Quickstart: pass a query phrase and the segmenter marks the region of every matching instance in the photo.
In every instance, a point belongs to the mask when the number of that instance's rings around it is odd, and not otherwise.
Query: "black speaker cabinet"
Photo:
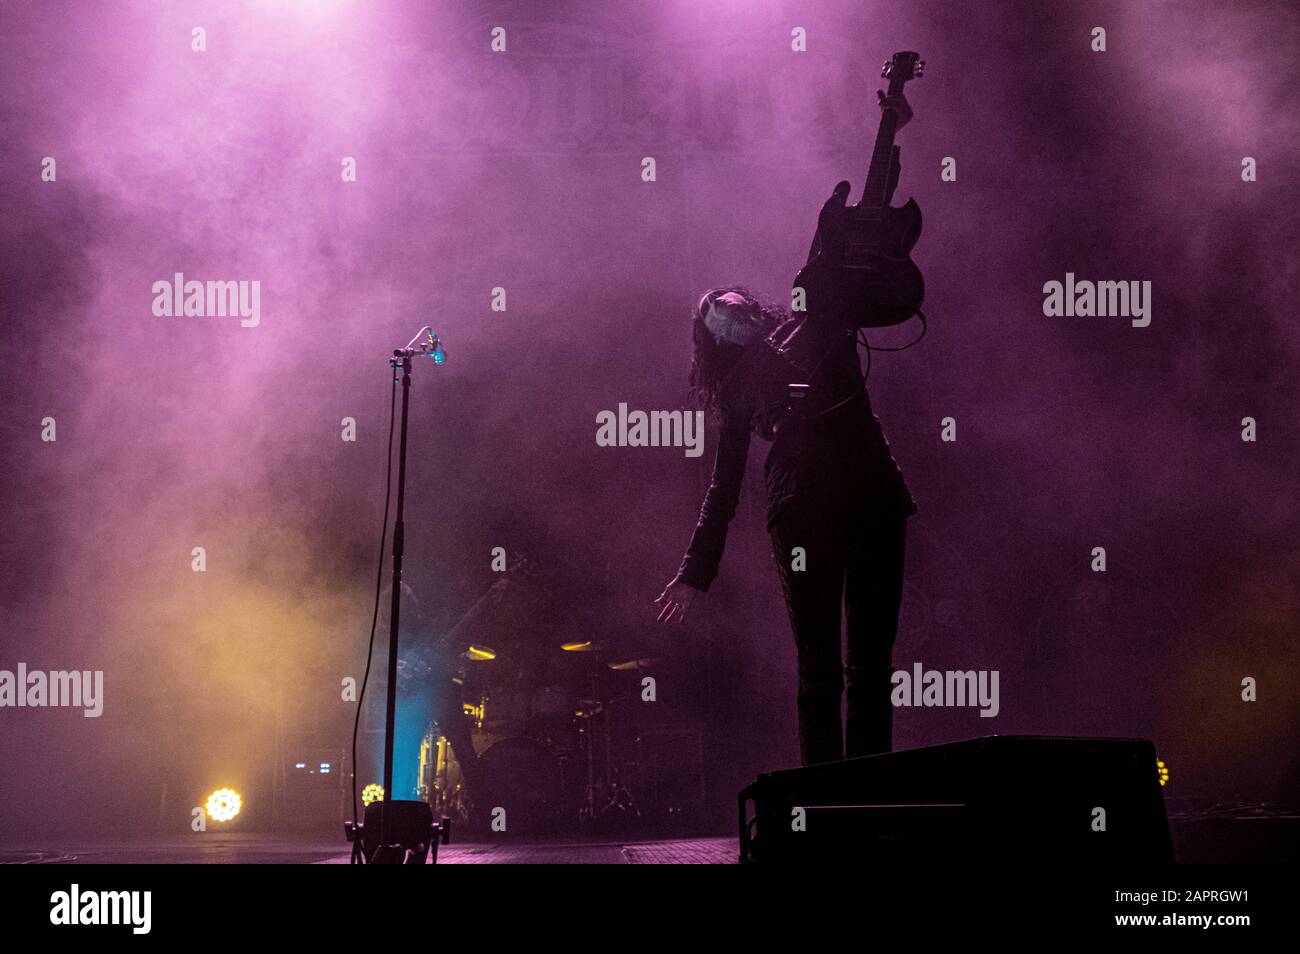
[[[1154,749],[1149,740],[1016,736],[988,737],[763,774],[739,794],[741,862],[794,861],[853,858],[857,860],[921,860],[975,851],[996,853],[983,856],[1054,864],[1068,861],[1173,863],[1173,853]]]

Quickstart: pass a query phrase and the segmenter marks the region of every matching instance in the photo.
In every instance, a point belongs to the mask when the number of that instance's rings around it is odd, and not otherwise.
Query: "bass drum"
[[[504,821],[504,834],[530,836],[560,832],[566,820],[562,805],[563,787],[559,761],[545,744],[531,738],[513,737],[496,741],[480,754],[475,774],[479,791],[471,791],[478,818],[485,826],[495,826],[494,834]]]

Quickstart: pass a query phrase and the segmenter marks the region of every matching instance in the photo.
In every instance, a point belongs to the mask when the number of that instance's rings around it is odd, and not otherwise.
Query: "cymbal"
[[[601,648],[599,644],[590,640],[561,643],[560,649],[566,652],[593,652],[597,651]]]
[[[649,669],[658,663],[657,657],[635,657],[633,658],[610,661],[607,665],[609,669],[616,671],[633,671]]]

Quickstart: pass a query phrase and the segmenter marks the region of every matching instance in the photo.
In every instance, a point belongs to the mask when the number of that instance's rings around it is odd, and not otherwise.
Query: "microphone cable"
[[[354,831],[359,824],[357,804],[356,761],[358,731],[366,690],[371,669],[382,587],[387,531],[392,489],[392,450],[394,430],[397,386],[397,377],[394,371],[390,396],[390,422],[387,445],[386,489],[374,602],[365,669],[358,698],[351,741],[351,782]],[[359,837],[354,838],[352,854],[353,862],[364,861],[364,855],[361,851]],[[384,792],[383,797],[390,798],[390,793]]]

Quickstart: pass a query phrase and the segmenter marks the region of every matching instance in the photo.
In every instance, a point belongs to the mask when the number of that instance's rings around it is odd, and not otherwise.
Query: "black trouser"
[[[798,653],[798,718],[802,760],[804,765],[890,751],[892,739],[892,649],[896,636],[902,589],[906,516],[886,511],[878,512],[868,499],[839,504],[831,499],[794,501],[784,508],[770,532]],[[841,605],[844,609],[847,651],[841,642]],[[792,551],[802,547],[805,565],[801,570]],[[842,728],[841,701],[847,687],[847,714]]]

